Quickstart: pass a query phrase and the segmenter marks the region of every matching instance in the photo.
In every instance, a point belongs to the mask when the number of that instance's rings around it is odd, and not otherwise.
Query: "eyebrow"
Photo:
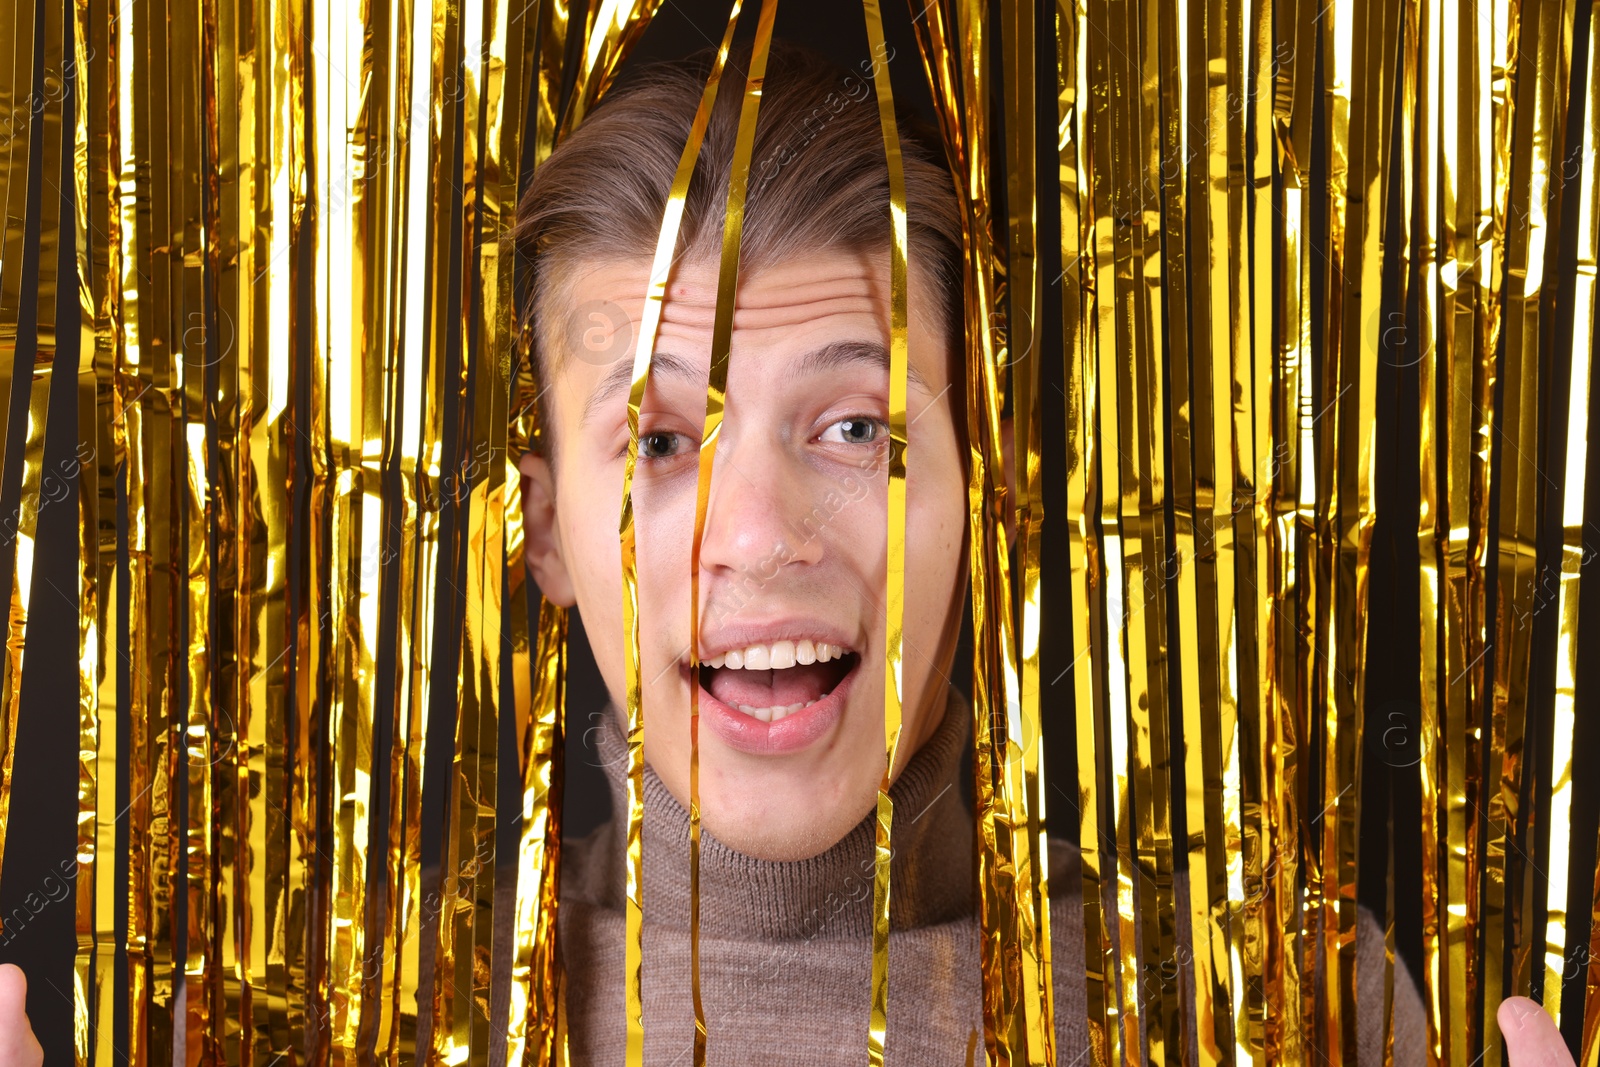
[[[616,361],[586,402],[581,422],[587,423],[611,400],[620,394],[625,395],[630,389],[633,378],[633,359],[625,358]],[[665,375],[669,377],[687,379],[694,382],[704,378],[697,368],[684,359],[671,353],[658,351],[653,354],[650,366],[650,376]]]
[[[891,362],[889,350],[881,343],[870,341],[838,341],[806,353],[794,361],[790,374],[801,376],[862,365],[889,371]],[[633,367],[631,358],[616,361],[586,402],[581,421],[586,423],[619,394],[625,394],[632,383]],[[652,378],[659,374],[700,384],[705,378],[704,371],[687,360],[671,353],[658,351],[653,355],[650,371]],[[907,385],[926,394],[931,392],[924,377],[907,362]]]

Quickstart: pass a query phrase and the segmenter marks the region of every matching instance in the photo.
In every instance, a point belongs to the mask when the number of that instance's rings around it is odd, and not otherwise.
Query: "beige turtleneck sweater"
[[[813,859],[773,863],[744,856],[703,834],[701,853],[701,989],[708,1030],[709,1063],[813,1067],[861,1064],[867,1050],[871,938],[873,821],[869,816],[836,845]],[[982,1062],[979,936],[973,905],[973,821],[959,786],[969,715],[964,699],[953,695],[944,722],[895,782],[887,1062],[899,1065],[966,1065],[969,1042],[978,1034],[978,1062]],[[558,947],[568,976],[567,1002],[573,1063],[608,1067],[624,1063],[624,856],[619,819],[564,846]],[[643,988],[646,1065],[690,1064],[694,1025],[689,980],[688,814],[648,766],[645,770]],[[1081,884],[1075,847],[1051,840],[1050,886],[1058,1063],[1087,1065]],[[1396,961],[1394,1064],[1421,1064],[1424,1033],[1421,1001],[1402,961]],[[1383,932],[1364,911],[1358,937],[1359,1002],[1381,1005]],[[598,743],[617,813],[624,811],[624,740],[614,715],[607,713]],[[1382,1064],[1382,1012],[1375,1007],[1358,1013],[1361,1062]],[[1186,892],[1177,884],[1180,935],[1186,932]]]

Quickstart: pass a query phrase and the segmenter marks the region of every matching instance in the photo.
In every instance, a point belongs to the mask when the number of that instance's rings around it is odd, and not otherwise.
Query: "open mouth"
[[[702,666],[702,685],[715,699],[748,717],[767,723],[778,722],[826,698],[842,683],[860,660],[857,653],[841,645],[804,639],[796,641],[782,640],[726,651],[708,659]]]

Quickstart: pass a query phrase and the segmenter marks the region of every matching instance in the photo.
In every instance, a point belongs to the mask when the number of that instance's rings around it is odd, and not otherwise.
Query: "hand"
[[[32,1030],[26,1014],[26,981],[23,971],[13,964],[0,965],[0,1067],[42,1067],[43,1051]]]
[[[1503,1001],[1497,1012],[1498,1022],[1509,1052],[1510,1067],[1575,1067],[1574,1062],[1559,1031],[1551,1018],[1538,1003],[1523,997],[1511,997]]]

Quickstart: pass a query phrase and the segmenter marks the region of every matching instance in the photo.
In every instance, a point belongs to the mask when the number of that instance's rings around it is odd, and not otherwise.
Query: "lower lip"
[[[699,695],[699,711],[701,719],[730,748],[753,755],[784,755],[800,751],[812,745],[831,730],[841,718],[845,701],[857,670],[853,668],[831,692],[812,704],[775,722],[764,722],[718,700],[702,686]]]

